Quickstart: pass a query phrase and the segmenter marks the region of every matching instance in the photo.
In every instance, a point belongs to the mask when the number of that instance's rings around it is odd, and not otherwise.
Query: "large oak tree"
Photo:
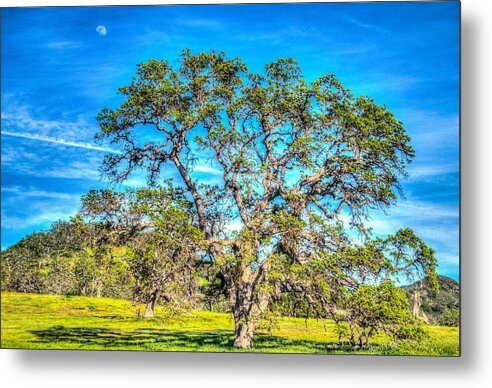
[[[199,263],[196,259],[201,250],[202,239],[201,232],[192,225],[193,219],[192,203],[185,198],[182,190],[176,189],[169,185],[119,192],[108,190],[92,190],[82,198],[81,216],[88,220],[98,238],[92,242],[92,251],[112,257],[115,250],[125,257],[132,280],[132,301],[145,304],[144,318],[153,318],[156,305],[161,298],[169,303],[182,307],[193,306],[198,294],[196,268]]]
[[[193,204],[197,227],[201,232],[211,261],[219,268],[226,282],[235,324],[235,347],[252,347],[254,330],[270,301],[282,292],[296,293],[336,317],[336,300],[356,289],[370,273],[382,281],[391,281],[398,272],[400,260],[385,260],[393,255],[384,245],[353,248],[346,232],[347,227],[356,230],[363,236],[369,237],[366,221],[370,209],[386,209],[397,200],[400,177],[405,176],[405,167],[415,155],[403,125],[391,112],[368,97],[355,97],[332,75],[325,75],[309,83],[305,80],[298,64],[292,59],[281,59],[266,66],[263,74],[250,73],[242,61],[213,51],[194,55],[185,49],[176,67],[166,60],[152,60],[138,65],[137,73],[130,84],[119,89],[123,102],[119,108],[102,110],[98,117],[101,130],[96,136],[99,140],[121,145],[121,153],[107,154],[102,170],[113,182],[123,182],[137,170],[148,171],[148,184],[154,185],[176,171]],[[413,252],[412,267],[431,275],[435,269],[435,261],[430,250],[417,260],[418,253]],[[201,178],[197,171],[207,163],[221,172],[221,180],[212,184]],[[352,257],[356,249],[362,250],[359,259]],[[239,230],[232,230],[231,224],[240,224]]]

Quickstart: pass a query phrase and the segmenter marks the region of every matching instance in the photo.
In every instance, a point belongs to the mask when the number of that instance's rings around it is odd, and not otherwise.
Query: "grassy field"
[[[233,323],[231,315],[211,312],[194,312],[190,315],[183,314],[171,316],[168,311],[158,306],[156,312],[156,319],[144,320],[136,317],[135,307],[128,301],[101,298],[69,297],[12,293],[1,293],[1,348],[59,349],[163,351],[234,352],[243,351],[269,353],[353,354],[416,355],[443,356],[459,356],[459,330],[455,328],[434,326],[428,326],[429,338],[420,343],[407,343],[393,344],[381,334],[377,336],[369,350],[356,350],[334,347],[337,338],[333,330],[333,324],[328,322],[326,333],[321,321],[294,318],[282,318],[271,335],[266,332],[259,332],[255,337],[255,346],[253,350],[239,350],[232,347],[233,337]]]

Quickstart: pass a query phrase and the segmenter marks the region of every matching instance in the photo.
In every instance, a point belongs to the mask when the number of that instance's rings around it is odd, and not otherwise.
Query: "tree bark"
[[[252,306],[253,302],[251,296],[252,296],[247,287],[249,286],[244,284],[236,290],[236,300],[233,309],[235,332],[234,347],[244,349],[253,347],[254,323],[254,316],[252,316]]]
[[[235,321],[235,332],[234,347],[244,349],[248,349],[253,347],[253,338],[254,330],[252,326],[252,323],[248,322],[241,322]]]
[[[235,327],[235,334],[234,347],[246,349],[253,347],[253,338],[255,330],[261,317],[262,311],[266,309],[268,305],[268,298],[255,294],[255,290],[263,275],[262,269],[258,268],[256,271],[252,271],[249,265],[242,268],[242,273],[236,284],[235,297],[233,307],[233,312]]]
[[[149,301],[147,302],[145,311],[143,317],[143,318],[147,319],[155,317],[154,316],[154,314],[155,306],[159,297],[159,292],[158,290],[154,290],[150,295]]]
[[[96,298],[101,298],[102,294],[102,290],[103,286],[102,282],[98,282],[96,285]]]

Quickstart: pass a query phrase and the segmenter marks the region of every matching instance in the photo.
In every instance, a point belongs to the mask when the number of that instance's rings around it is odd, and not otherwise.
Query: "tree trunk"
[[[155,306],[159,297],[159,292],[158,290],[154,290],[150,295],[150,297],[148,303],[146,304],[146,308],[143,317],[144,319],[154,318],[154,314]]]
[[[102,290],[103,286],[102,282],[98,282],[96,285],[96,298],[101,298],[102,296]]]
[[[255,290],[263,275],[260,268],[253,272],[249,267],[243,268],[241,277],[235,286],[234,301],[232,308],[233,312],[235,327],[235,334],[234,347],[246,349],[253,347],[253,338],[255,330],[261,317],[261,313],[268,307],[268,299],[260,294],[255,294]]]
[[[253,337],[254,331],[253,326],[251,322],[235,322],[235,332],[234,347],[244,349],[253,348]]]
[[[235,332],[234,347],[246,349],[253,347],[254,323],[254,318],[252,315],[252,305],[251,294],[244,287],[240,287],[236,293],[236,302],[234,306],[234,316]]]
[[[230,289],[230,303],[234,319],[235,334],[234,347],[238,348],[247,349],[253,347],[253,336],[263,313],[268,306],[268,298],[257,291],[258,285],[262,283],[265,275],[265,262],[257,266],[253,269],[251,264],[254,262],[259,263],[256,259],[258,256],[258,241],[256,237],[249,236],[250,240],[246,239],[238,243],[234,248],[235,254],[237,258],[237,267],[233,269],[227,282]]]

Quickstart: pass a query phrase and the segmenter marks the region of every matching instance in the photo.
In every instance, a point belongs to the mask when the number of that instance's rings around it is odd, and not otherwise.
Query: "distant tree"
[[[100,245],[94,249],[108,248],[113,253],[116,246],[121,246],[119,250],[128,266],[133,282],[131,294],[134,302],[146,304],[143,318],[152,318],[159,299],[184,307],[193,305],[198,294],[198,287],[195,275],[195,268],[202,238],[201,232],[192,225],[191,203],[185,199],[182,192],[168,184],[165,188],[129,190],[122,192],[113,192],[108,190],[92,191],[82,198],[83,205],[81,214],[99,226]]]
[[[73,262],[72,257],[60,256],[49,256],[47,261],[45,270],[41,272],[44,276],[44,280],[45,286],[42,293],[63,295],[64,294],[68,294],[74,288],[75,282],[74,273],[73,275],[72,268]]]
[[[197,227],[203,235],[209,255],[224,277],[235,322],[235,347],[245,348],[252,347],[254,332],[276,293],[274,277],[295,278],[295,287],[284,292],[304,292],[304,299],[332,307],[351,285],[343,275],[344,267],[330,262],[350,244],[345,232],[347,226],[355,228],[363,236],[370,236],[365,221],[371,209],[385,209],[395,202],[399,188],[398,181],[414,154],[403,126],[387,109],[367,97],[355,97],[332,75],[325,75],[309,84],[305,81],[300,68],[293,59],[282,59],[267,65],[265,74],[251,74],[239,58],[229,59],[222,53],[213,52],[194,55],[185,49],[178,66],[174,67],[167,61],[152,60],[138,65],[137,74],[130,84],[118,90],[124,101],[118,109],[103,109],[98,117],[101,129],[96,138],[122,145],[122,152],[106,155],[103,171],[113,182],[123,182],[137,169],[147,170],[149,184],[153,185],[173,166],[193,204]],[[196,165],[210,162],[222,172],[222,178],[218,186],[199,184]],[[351,264],[361,273],[379,264],[380,257],[365,257]],[[217,228],[216,209],[230,209],[219,217],[219,223],[240,223],[237,233],[228,227]],[[431,259],[422,262],[424,272],[432,273]],[[308,293],[303,289],[303,283],[311,289]]]
[[[77,295],[88,296],[95,294],[95,283],[97,275],[97,269],[95,261],[93,256],[86,250],[85,250],[74,256],[73,277],[74,275],[74,288],[73,293]]]

